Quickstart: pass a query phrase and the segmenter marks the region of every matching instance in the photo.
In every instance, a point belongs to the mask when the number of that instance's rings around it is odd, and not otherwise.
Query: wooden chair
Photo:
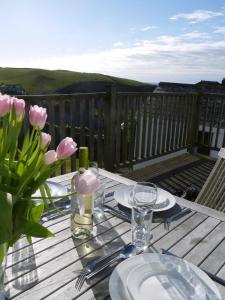
[[[198,203],[217,210],[223,212],[225,212],[225,148],[221,148],[218,154],[218,158],[216,163],[209,176],[199,194],[195,201],[196,202]]]

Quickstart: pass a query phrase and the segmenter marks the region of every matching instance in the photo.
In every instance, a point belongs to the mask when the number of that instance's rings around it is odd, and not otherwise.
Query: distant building
[[[25,90],[23,88],[20,84],[8,84],[0,83],[0,93],[4,94],[15,95],[22,95],[26,94]]]
[[[176,83],[170,82],[160,82],[156,88],[155,88],[154,92],[161,93],[196,93],[196,88],[195,84]]]
[[[218,81],[203,81],[203,80],[195,84],[178,83],[168,82],[160,82],[156,88],[155,88],[154,92],[163,93],[197,93],[218,94],[224,94],[225,96],[225,77],[220,84]]]

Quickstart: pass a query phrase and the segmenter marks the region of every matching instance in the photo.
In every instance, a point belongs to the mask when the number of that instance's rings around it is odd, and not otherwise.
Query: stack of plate
[[[176,203],[176,200],[174,196],[170,193],[160,188],[157,188],[158,195],[156,204],[154,210],[155,212],[168,210],[173,207]],[[128,208],[131,208],[131,205],[129,203],[130,198],[132,194],[131,192],[132,188],[132,186],[129,186],[125,187],[116,191],[115,190],[114,197],[115,199],[119,204]]]
[[[168,255],[144,253],[144,254],[133,257],[119,264],[112,274],[109,283],[109,289],[112,300],[191,300],[220,300],[222,299],[217,288],[211,279],[202,271],[197,267],[190,263],[189,263],[182,259]]]
[[[50,190],[52,198],[53,197],[59,197],[53,200],[55,201],[53,202],[57,202],[61,199],[60,197],[62,197],[68,194],[67,188],[64,186],[58,183],[51,181],[46,181],[47,184]],[[41,194],[39,189],[31,196],[34,197],[41,197]],[[36,199],[36,201],[42,203],[42,200],[40,199]]]

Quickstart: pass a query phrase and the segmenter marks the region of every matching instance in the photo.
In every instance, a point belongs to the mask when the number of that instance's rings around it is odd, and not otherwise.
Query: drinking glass
[[[129,201],[132,206],[132,220],[131,224],[132,234],[132,243],[136,246],[137,250],[145,251],[149,245],[152,237],[151,231],[151,227],[153,214],[153,207],[157,200],[157,188],[155,184],[147,182],[139,182],[133,186],[131,197]]]
[[[104,186],[101,182],[100,184],[96,191],[94,191],[93,196],[93,212],[94,216],[98,219],[99,218],[101,219],[104,215],[103,207],[104,191]],[[89,162],[89,167],[88,169],[92,171],[97,177],[99,180],[99,174],[98,163],[96,162]]]

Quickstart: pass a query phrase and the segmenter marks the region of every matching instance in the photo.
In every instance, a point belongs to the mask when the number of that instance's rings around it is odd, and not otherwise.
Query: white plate
[[[202,271],[197,267],[179,258],[167,255],[146,253],[131,258],[119,264],[113,272],[110,278],[109,285],[109,289],[112,300],[182,300],[220,300],[222,299],[216,286],[212,280]]]
[[[53,197],[60,197],[65,195],[68,194],[66,187],[58,183],[51,181],[46,181],[47,184],[50,189],[52,198]],[[31,196],[34,197],[41,197],[41,194],[39,189]],[[53,200],[55,201],[59,201],[61,199],[59,198],[57,199]],[[36,201],[39,201],[39,199],[36,199]]]
[[[156,204],[160,206],[160,208],[155,208],[154,211],[163,211],[167,210],[171,208],[176,204],[176,200],[174,196],[170,193],[160,188],[157,188],[158,192],[158,195]],[[114,196],[115,200],[120,204],[128,208],[131,208],[131,205],[129,204],[129,200],[131,196],[131,192],[132,186],[128,186],[126,187],[115,191]],[[165,202],[165,206],[163,205]]]

